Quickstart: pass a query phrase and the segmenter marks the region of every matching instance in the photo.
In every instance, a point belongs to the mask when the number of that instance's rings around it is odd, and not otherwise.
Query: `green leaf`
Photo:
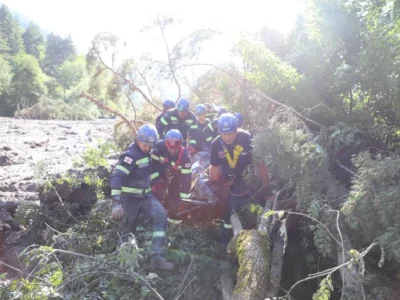
[[[271,210],[267,212],[262,216],[266,218],[267,218],[276,214],[276,212],[272,210]]]

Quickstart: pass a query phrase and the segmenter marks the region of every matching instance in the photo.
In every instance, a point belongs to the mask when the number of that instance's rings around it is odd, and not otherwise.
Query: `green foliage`
[[[0,96],[8,89],[11,79],[12,75],[11,71],[11,67],[9,63],[1,56],[0,57],[0,69],[2,70],[0,74]]]
[[[313,294],[312,300],[329,300],[332,292],[333,292],[334,289],[331,278],[330,276],[325,277],[327,278],[322,279],[319,285],[321,285],[320,286],[317,292]]]
[[[55,100],[46,97],[42,97],[36,104],[31,107],[29,107],[15,113],[15,116],[21,116],[29,118],[49,120],[53,119],[70,120],[92,120],[98,117],[98,111],[95,109],[93,109],[93,105],[86,103],[82,105],[73,104],[69,104],[61,100]]]
[[[45,51],[45,47],[44,38],[41,31],[39,26],[35,23],[31,22],[22,35],[23,41],[24,41],[25,49],[26,53],[31,55],[35,57],[40,61],[43,59]]]
[[[329,207],[339,207],[341,198],[345,195],[345,191],[335,180],[329,169],[329,160],[327,150],[317,143],[302,122],[293,117],[290,113],[282,111],[272,119],[268,129],[255,135],[253,155],[256,160],[266,163],[273,178],[280,178],[291,191],[292,189],[297,202],[297,209],[309,215],[315,219],[325,224],[330,224],[329,219],[324,212],[324,204],[329,205]],[[313,245],[324,258],[335,258],[335,253],[332,242],[325,229],[320,225],[311,222],[307,222],[303,224],[303,229],[307,237],[311,237]]]
[[[268,92],[271,95],[275,95],[280,91],[284,89],[294,89],[296,84],[300,80],[300,76],[294,68],[284,63],[268,49],[267,49],[261,44],[242,39],[239,43],[238,46],[241,52],[241,55],[249,71],[245,72],[245,77],[250,81],[254,83],[256,87]]]
[[[73,59],[75,56],[76,50],[72,40],[70,37],[66,38],[61,37],[52,33],[47,36],[46,47],[46,52],[45,57],[43,61],[43,69],[47,75],[57,78],[57,68],[63,64],[66,60]]]
[[[23,42],[21,34],[22,32],[20,27],[16,19],[12,15],[7,6],[3,4],[0,9],[0,34],[1,32],[0,41],[1,39],[0,46],[0,51],[4,53],[8,53],[9,54],[14,55],[18,53],[23,50]]]
[[[329,170],[329,162],[326,150],[323,148],[312,139],[312,135],[308,133],[303,123],[290,116],[290,114],[283,113],[278,115],[272,120],[268,130],[258,134],[254,138],[254,156],[256,160],[264,162],[268,167],[272,177],[279,178],[287,182],[288,186],[296,188],[295,193],[297,199],[298,207],[302,210],[306,210],[316,200],[320,200],[322,203],[328,199],[336,199],[343,191],[335,181],[332,176]],[[286,119],[286,123],[277,121]]]
[[[70,119],[83,120],[96,118],[99,114],[99,110],[94,104],[79,100],[79,96],[83,90],[87,89],[89,85],[89,75],[86,70],[86,62],[82,56],[76,56],[76,51],[71,37],[63,38],[52,33],[46,38],[37,24],[31,22],[23,33],[17,20],[13,17],[7,7],[3,4],[0,9],[0,67],[2,71],[0,75],[0,116],[6,116],[11,117],[15,115],[27,118],[50,119]],[[100,86],[98,92],[103,93],[108,88]]]
[[[76,224],[61,224],[49,220],[49,218],[60,218],[55,212],[47,212],[46,226],[43,233],[45,246],[27,248],[21,255],[21,261],[31,266],[31,277],[24,279],[16,279],[8,284],[2,284],[0,291],[1,299],[17,295],[22,299],[33,299],[35,295],[39,299],[52,299],[57,296],[72,299],[94,298],[113,299],[155,299],[154,295],[143,281],[144,279],[166,299],[172,299],[178,296],[178,288],[184,279],[186,272],[158,272],[154,273],[146,269],[149,257],[148,253],[151,236],[143,231],[143,223],[139,222],[139,229],[136,236],[131,235],[120,247],[116,248],[118,237],[116,224],[110,219],[112,201],[105,200],[96,202],[89,215],[80,218]],[[215,242],[208,239],[215,237],[216,232],[176,227],[169,231],[172,244],[184,248],[192,253],[186,253],[182,251],[169,251],[175,257],[186,257],[184,265],[191,267],[187,269],[186,284],[190,281],[195,289],[191,291],[191,299],[209,299],[218,289],[217,283],[220,277],[219,261],[213,259],[217,253]],[[36,217],[41,219],[43,225],[43,216],[36,213]]]
[[[78,84],[82,80],[86,73],[86,68],[85,61],[83,57],[78,57],[73,60],[67,60],[57,68],[57,75],[58,81],[65,89],[69,89]]]
[[[385,247],[387,258],[394,259],[398,264],[400,261],[399,242],[400,224],[400,212],[398,208],[399,176],[400,159],[397,155],[389,154],[380,154],[373,159],[368,153],[362,153],[353,161],[357,168],[357,176],[354,180],[349,197],[341,210],[347,215],[347,220],[349,225],[357,235],[359,241],[362,245],[366,245],[378,240]]]
[[[99,141],[97,147],[89,145],[87,145],[85,150],[81,156],[83,162],[86,166],[95,168],[99,166],[103,167],[108,168],[109,166],[107,158],[110,154],[114,154],[118,153],[116,145],[112,142],[105,142]]]
[[[18,54],[13,61],[13,75],[10,87],[9,97],[11,101],[10,106],[16,107],[18,103],[30,106],[36,103],[40,97],[46,94],[45,76],[40,67],[39,63],[35,57],[27,54]]]

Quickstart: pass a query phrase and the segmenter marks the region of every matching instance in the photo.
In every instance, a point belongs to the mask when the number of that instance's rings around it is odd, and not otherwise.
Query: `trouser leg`
[[[141,211],[145,217],[150,219],[152,223],[152,255],[163,255],[165,251],[165,231],[167,220],[167,215],[166,211],[158,199],[157,199],[152,195],[143,200],[143,204],[141,207]]]
[[[242,195],[247,189],[243,183],[239,182],[234,184],[236,185],[231,186],[230,190],[234,195],[230,193],[228,197],[228,208],[223,216],[223,227],[221,235],[221,242],[225,244],[229,242],[233,235],[232,227],[230,219],[231,215],[238,211],[239,208],[248,204],[248,193]],[[239,195],[241,196],[234,196]]]
[[[169,216],[173,218],[175,217],[179,210],[180,191],[179,180],[179,176],[174,176],[171,181],[169,187],[169,191],[167,203],[168,203],[169,212],[170,212]]]
[[[118,224],[119,227],[121,232],[125,234],[131,232],[135,232],[137,223],[137,219],[138,217],[140,204],[139,200],[134,198],[135,197],[127,196],[121,196],[121,198],[120,203],[123,208],[125,212],[125,216]]]

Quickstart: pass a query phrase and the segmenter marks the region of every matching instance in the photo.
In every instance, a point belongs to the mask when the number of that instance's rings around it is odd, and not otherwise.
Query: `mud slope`
[[[111,139],[113,120],[79,121],[63,121],[53,120],[49,121],[39,120],[27,120],[7,118],[0,118],[0,206],[9,201],[31,201],[38,200],[36,190],[36,181],[35,176],[41,167],[50,175],[62,172],[72,167],[73,158],[84,150],[86,144],[90,144],[95,145],[99,139],[106,140]]]

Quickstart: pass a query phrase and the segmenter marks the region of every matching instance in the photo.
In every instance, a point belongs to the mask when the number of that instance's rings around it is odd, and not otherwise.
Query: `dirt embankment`
[[[49,121],[39,120],[29,120],[6,118],[0,118],[0,208],[5,206],[7,202],[38,201],[36,176],[44,176],[43,171],[50,176],[67,170],[72,167],[74,157],[82,153],[85,148],[86,144],[96,144],[99,139],[106,140],[111,139],[113,120],[79,121],[63,121],[53,120]]]

